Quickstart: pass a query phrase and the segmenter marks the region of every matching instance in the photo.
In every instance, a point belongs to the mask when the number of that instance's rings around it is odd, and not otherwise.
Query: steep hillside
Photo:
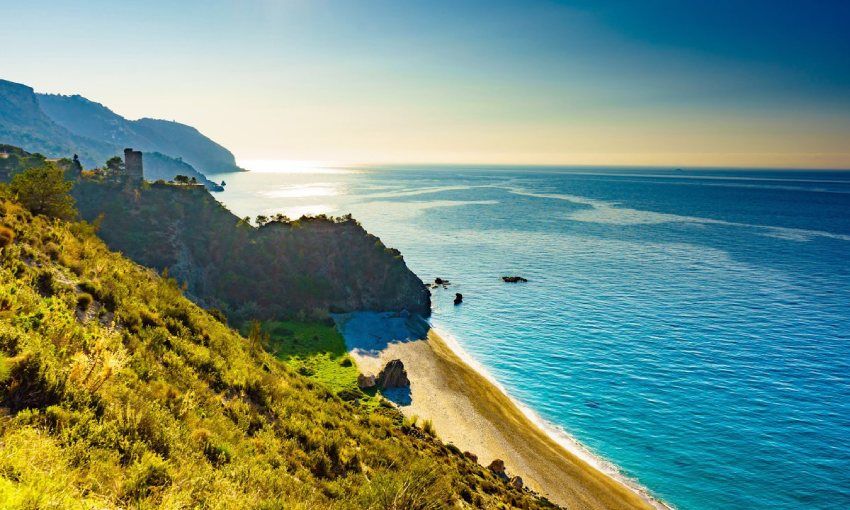
[[[406,311],[430,315],[430,295],[428,289],[406,266],[399,252],[385,247],[377,237],[369,234],[353,219],[304,218],[293,222],[271,222],[257,229],[231,213],[202,188],[161,184],[153,184],[129,191],[120,186],[82,180],[73,191],[83,218],[93,221],[99,216],[100,234],[110,247],[146,266],[168,271],[169,275],[186,285],[188,293],[205,306],[220,308],[237,321],[251,317],[269,319],[294,316],[323,317],[330,311],[379,310]]]
[[[205,173],[218,173],[238,171],[243,170],[236,165],[234,155],[228,150],[202,134],[194,127],[176,122],[158,119],[144,118],[132,122],[135,128],[142,136],[146,137],[153,143],[151,150],[178,157]]]
[[[157,152],[170,157],[184,161],[202,173],[217,173],[241,170],[236,166],[234,154],[205,136],[193,127],[170,121],[145,118],[135,121],[131,121],[113,112],[109,108],[78,95],[67,95],[37,94],[38,101],[46,115],[69,131],[92,139],[105,141],[117,147],[131,147],[144,152]]]
[[[32,88],[0,79],[0,142],[26,148],[32,151],[55,157],[77,154],[94,165],[96,162],[101,163],[111,156],[117,154],[109,144],[74,134],[65,128],[57,124],[42,111]]]
[[[262,335],[243,337],[182,296],[179,285],[108,250],[87,224],[71,224],[30,214],[0,190],[0,508],[259,508],[326,509],[548,508],[548,502],[510,486],[460,452],[407,421],[391,406],[371,408],[343,401],[324,386],[295,373],[264,351]]]

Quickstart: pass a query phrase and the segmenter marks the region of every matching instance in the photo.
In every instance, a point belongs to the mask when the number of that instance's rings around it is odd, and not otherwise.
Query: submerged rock
[[[379,374],[376,380],[376,384],[382,389],[399,388],[405,388],[410,386],[410,383],[402,361],[398,359],[389,361]]]
[[[463,297],[461,293],[456,293],[454,301],[454,304],[457,305],[461,304],[463,301]]]
[[[502,280],[507,283],[516,283],[525,282],[529,281],[525,278],[520,276],[502,276]]]

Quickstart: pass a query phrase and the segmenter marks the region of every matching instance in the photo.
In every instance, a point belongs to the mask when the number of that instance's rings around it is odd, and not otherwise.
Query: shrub
[[[122,489],[123,498],[130,501],[139,500],[149,495],[152,489],[164,488],[171,483],[171,477],[168,472],[166,462],[160,457],[153,453],[145,452],[139,461],[131,466],[127,472],[127,476]]]
[[[45,253],[53,260],[58,260],[61,253],[61,248],[55,242],[51,241],[46,244],[45,249]]]
[[[227,318],[225,314],[220,310],[216,308],[211,308],[206,311],[213,317],[221,323],[227,325]]]
[[[435,436],[435,431],[433,423],[430,419],[423,421],[422,429],[424,432],[432,436]]]
[[[93,297],[89,294],[84,292],[77,296],[77,307],[79,310],[86,311],[88,310],[93,301]]]
[[[38,214],[65,219],[71,219],[77,216],[74,200],[69,193],[74,183],[65,180],[62,170],[53,165],[46,165],[41,167],[31,168],[14,176],[10,184],[10,191],[17,196],[18,200],[34,214]]]
[[[381,472],[373,477],[370,482],[364,485],[361,490],[360,508],[372,510],[398,509],[413,510],[435,510],[449,507],[448,496],[451,492],[447,479],[435,464],[425,460],[420,460],[415,464],[404,469],[394,469]]]
[[[48,297],[53,295],[55,291],[54,280],[53,274],[48,270],[44,270],[38,274],[36,281],[36,285],[38,292],[44,296]]]
[[[14,231],[4,226],[0,225],[0,248],[4,248],[10,245],[14,242],[15,236]]]
[[[0,385],[7,380],[10,374],[10,369],[9,371],[8,363],[6,357],[0,354]]]
[[[31,354],[27,354],[14,361],[8,372],[7,380],[0,385],[1,404],[14,412],[29,408],[36,408],[41,409],[59,402],[64,392],[64,383],[52,369],[39,358]]]

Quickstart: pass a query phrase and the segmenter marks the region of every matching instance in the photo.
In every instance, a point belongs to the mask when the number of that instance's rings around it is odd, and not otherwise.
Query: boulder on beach
[[[457,305],[461,304],[463,301],[463,295],[460,293],[456,293],[454,301],[454,304]]]
[[[505,475],[505,465],[503,460],[499,459],[494,459],[487,467],[492,473],[499,475]]]
[[[378,375],[375,383],[382,389],[410,387],[410,383],[402,361],[397,359],[388,362]]]
[[[525,282],[529,281],[525,278],[520,276],[502,276],[502,280],[507,283],[516,283]]]
[[[522,478],[518,476],[513,476],[508,482],[510,486],[516,489],[520,490],[523,488],[524,484]]]
[[[357,384],[360,389],[368,389],[372,388],[376,386],[376,376],[372,375],[359,374],[357,378]]]

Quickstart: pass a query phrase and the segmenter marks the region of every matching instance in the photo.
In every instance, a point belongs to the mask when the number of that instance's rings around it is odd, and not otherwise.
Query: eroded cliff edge
[[[220,309],[236,321],[251,318],[274,318],[286,316],[323,317],[330,313],[362,310],[405,311],[426,316],[430,314],[430,293],[424,284],[406,265],[398,250],[385,247],[377,237],[368,233],[352,218],[305,218],[289,222],[271,222],[259,228],[253,227],[230,212],[201,187],[148,184],[132,189],[82,179],[73,191],[82,217],[99,225],[99,234],[112,249],[122,252],[138,263],[164,271],[186,288],[186,293],[204,307]]]

